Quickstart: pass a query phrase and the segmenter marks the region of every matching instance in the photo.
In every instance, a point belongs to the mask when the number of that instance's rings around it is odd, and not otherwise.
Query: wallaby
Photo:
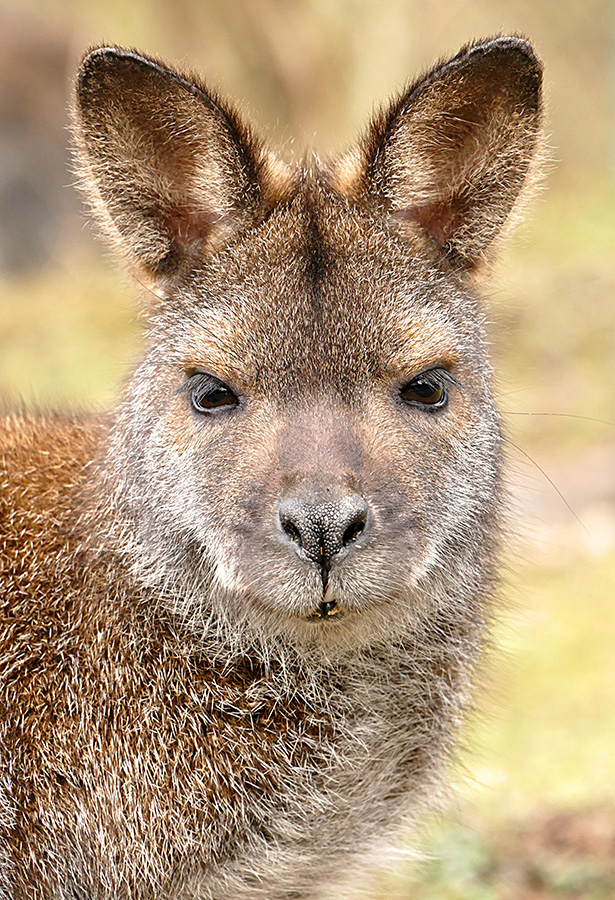
[[[499,35],[470,45],[423,75],[375,117],[354,150],[328,163],[287,164],[263,146],[231,107],[197,81],[131,50],[103,46],[83,60],[75,91],[74,126],[80,179],[99,224],[144,287],[149,316],[148,345],[115,416],[92,418],[8,414],[0,434],[1,672],[0,897],[12,900],[135,900],[177,898],[296,900],[327,896],[340,875],[425,810],[437,791],[469,697],[493,601],[502,508],[500,423],[493,403],[477,281],[534,177],[541,120],[541,65],[528,41]]]

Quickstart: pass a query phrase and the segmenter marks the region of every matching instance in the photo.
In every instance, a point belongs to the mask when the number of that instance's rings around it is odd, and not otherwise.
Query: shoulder
[[[25,461],[26,457],[31,456],[51,460],[55,454],[55,461],[69,463],[89,451],[94,452],[108,429],[107,420],[102,416],[85,416],[50,413],[33,414],[28,412],[5,412],[0,409],[0,453],[3,459],[20,458]]]
[[[0,495],[4,496],[16,485],[22,492],[30,487],[38,493],[56,489],[78,479],[84,468],[96,458],[108,428],[104,418],[81,418],[77,416],[47,415],[34,416],[27,413],[11,413],[0,416]]]
[[[10,547],[19,548],[33,543],[40,546],[58,539],[59,532],[66,532],[83,487],[88,481],[88,475],[100,452],[108,427],[104,419],[51,415],[36,415],[11,413],[0,417],[0,545],[4,550],[5,560]]]

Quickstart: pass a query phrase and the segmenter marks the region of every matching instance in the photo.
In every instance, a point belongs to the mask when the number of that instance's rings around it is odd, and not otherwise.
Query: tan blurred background
[[[433,858],[417,868],[399,861],[392,873],[380,876],[373,896],[464,899],[615,898],[615,268],[615,0],[470,0],[464,4],[445,0],[122,0],[0,0],[0,392],[8,401],[76,408],[110,408],[140,346],[136,291],[94,239],[69,176],[67,107],[74,67],[87,47],[103,42],[131,45],[201,74],[224,93],[238,100],[260,131],[290,155],[300,155],[307,144],[323,152],[347,147],[376,105],[424,67],[473,38],[511,30],[531,37],[545,62],[552,164],[544,192],[535,202],[526,225],[504,255],[488,293],[487,308],[509,443],[515,532],[507,554],[507,607],[480,707],[490,711],[471,724],[467,750],[452,776],[459,785],[458,799],[446,817],[430,824],[424,841]]]

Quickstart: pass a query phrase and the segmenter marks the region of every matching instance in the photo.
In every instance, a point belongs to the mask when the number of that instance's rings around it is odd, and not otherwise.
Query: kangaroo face
[[[376,119],[355,152],[327,166],[291,169],[274,160],[216,97],[153,61],[113,48],[95,51],[84,62],[78,88],[77,135],[83,178],[100,222],[159,300],[152,316],[149,352],[135,374],[115,433],[113,450],[125,472],[119,502],[128,505],[139,538],[136,564],[158,571],[188,619],[214,607],[236,620],[307,640],[362,640],[428,614],[435,604],[454,602],[459,581],[490,579],[499,473],[499,428],[490,393],[479,311],[471,288],[473,274],[510,217],[530,173],[540,116],[540,67],[527,43],[504,37],[468,48],[415,84]]]
[[[259,620],[277,618],[281,626],[312,633],[324,627],[348,627],[349,618],[368,610],[385,621],[424,612],[424,592],[416,588],[454,560],[455,544],[472,542],[480,508],[492,501],[497,486],[498,432],[473,298],[419,252],[409,255],[405,244],[360,213],[351,213],[342,199],[305,191],[230,249],[191,273],[152,327],[151,353],[135,376],[130,417],[140,424],[139,465],[145,473],[161,530],[180,535],[200,564],[196,575],[225,602]]]

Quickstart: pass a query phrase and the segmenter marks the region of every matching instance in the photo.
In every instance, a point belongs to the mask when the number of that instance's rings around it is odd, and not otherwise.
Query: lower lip
[[[335,607],[334,609],[326,613],[319,612],[311,614],[306,617],[306,620],[312,622],[320,622],[329,621],[342,618],[343,614],[339,608],[340,607]]]

